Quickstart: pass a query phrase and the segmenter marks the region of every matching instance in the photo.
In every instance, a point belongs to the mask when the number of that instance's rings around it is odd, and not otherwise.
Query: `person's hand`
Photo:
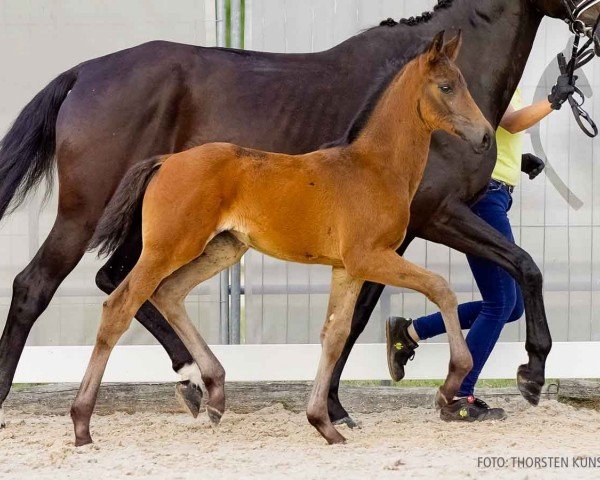
[[[545,166],[544,162],[541,158],[529,153],[522,155],[522,161],[521,168],[522,172],[528,175],[531,180],[535,178],[544,170]]]
[[[561,106],[567,101],[569,96],[575,92],[575,88],[574,85],[578,77],[576,76],[573,77],[573,85],[570,84],[568,74],[563,74],[558,77],[556,85],[552,87],[551,94],[547,97],[552,109],[556,110],[560,110]]]

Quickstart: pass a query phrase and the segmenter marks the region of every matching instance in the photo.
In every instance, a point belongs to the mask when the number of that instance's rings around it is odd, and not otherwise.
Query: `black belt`
[[[505,190],[511,195],[514,191],[515,187],[504,182],[498,180],[492,179],[490,183],[500,187]]]

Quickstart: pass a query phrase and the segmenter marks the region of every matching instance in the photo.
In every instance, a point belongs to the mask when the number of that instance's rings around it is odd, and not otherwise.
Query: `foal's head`
[[[472,98],[463,75],[455,63],[461,48],[462,40],[462,32],[444,45],[444,31],[435,36],[427,51],[419,57],[418,66],[423,85],[418,103],[420,118],[433,130],[444,130],[459,137],[468,142],[477,153],[482,153],[490,149],[495,135],[494,131]]]

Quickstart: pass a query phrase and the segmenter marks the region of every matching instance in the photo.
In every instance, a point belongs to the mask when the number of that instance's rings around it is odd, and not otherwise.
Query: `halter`
[[[591,37],[598,25],[598,21],[594,27],[589,27],[581,18],[589,9],[600,3],[600,0],[584,0],[577,2],[570,0],[562,0],[569,14],[569,18],[566,20],[573,34]]]
[[[569,25],[571,32],[575,35],[571,57],[568,63],[563,53],[560,53],[557,57],[561,74],[569,74],[569,83],[573,86],[575,90],[574,94],[569,95],[568,100],[577,123],[583,132],[590,137],[593,138],[598,135],[598,128],[593,120],[586,111],[582,108],[586,99],[580,89],[575,86],[575,79],[574,74],[576,70],[582,67],[593,59],[595,55],[594,46],[594,35],[600,23],[600,15],[593,27],[589,27],[581,18],[586,11],[600,3],[600,0],[585,0],[577,2],[573,2],[570,0],[562,0],[566,8],[569,15],[566,21]],[[580,40],[584,37],[588,37],[586,43],[579,49]],[[574,98],[575,94],[578,98]]]

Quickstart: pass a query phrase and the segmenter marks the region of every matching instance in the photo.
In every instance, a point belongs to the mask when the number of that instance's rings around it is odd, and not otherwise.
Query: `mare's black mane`
[[[427,22],[432,18],[435,12],[441,9],[446,9],[452,6],[454,0],[438,0],[438,3],[434,6],[433,11],[429,12],[424,12],[419,16],[414,16],[407,19],[402,19],[398,22],[391,18],[384,20],[380,23],[380,26],[386,26],[391,27],[395,26],[399,24],[405,25],[412,26]]]
[[[330,148],[339,146],[348,145],[355,141],[367,123],[382,94],[388,87],[394,78],[407,63],[421,53],[421,49],[414,48],[413,50],[407,50],[403,58],[393,60],[388,62],[383,68],[380,73],[378,79],[370,90],[362,107],[343,136],[336,140],[325,144],[320,148]],[[402,19],[398,22],[390,18],[381,22],[380,26],[393,27],[399,25],[405,25],[412,26],[427,22],[432,18],[435,12],[441,9],[449,9],[453,4],[454,0],[438,0],[438,2],[434,7],[432,12],[425,12],[419,16],[406,19]]]

